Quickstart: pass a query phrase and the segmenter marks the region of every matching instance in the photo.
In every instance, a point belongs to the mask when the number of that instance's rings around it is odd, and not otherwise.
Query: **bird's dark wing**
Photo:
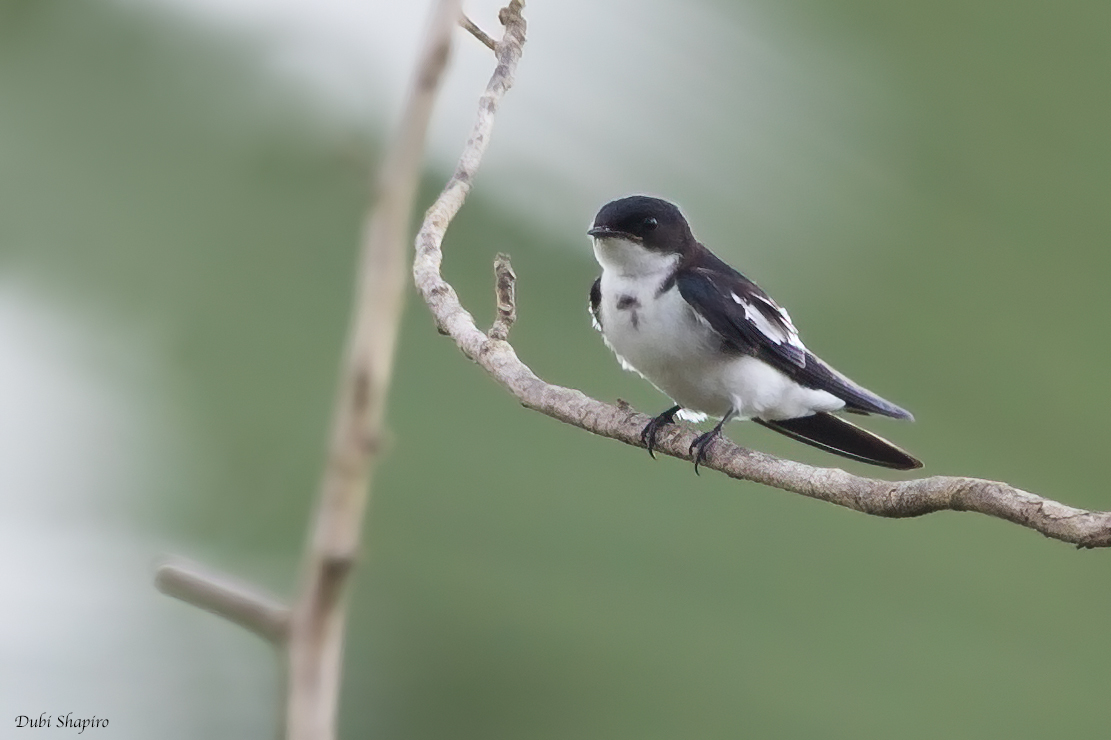
[[[601,298],[601,277],[598,277],[591,286],[589,302],[589,311],[592,317],[592,322],[595,329],[601,331],[602,327],[600,310]]]
[[[755,355],[781,369],[792,368],[791,373],[806,366],[809,354],[799,338],[798,333],[786,311],[780,307],[754,283],[722,263],[726,270],[715,267],[696,267],[678,270],[676,284],[683,298],[706,323],[730,346],[741,353]]]
[[[754,283],[707,251],[698,256],[700,264],[680,269],[675,278],[677,288],[684,299],[701,319],[721,337],[725,345],[740,353],[752,355],[768,363],[801,385],[826,391],[845,401],[847,411],[867,414],[874,413],[901,419],[913,419],[910,413],[858,385],[825,363],[804,346],[788,314]]]

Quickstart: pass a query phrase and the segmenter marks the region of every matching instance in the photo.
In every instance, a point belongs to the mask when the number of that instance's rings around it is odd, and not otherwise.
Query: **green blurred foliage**
[[[607,737],[1038,738],[1105,734],[1104,666],[1111,652],[1106,553],[1081,552],[985,516],[942,514],[914,521],[883,521],[711,474],[695,478],[690,465],[596,438],[522,409],[436,332],[415,298],[406,315],[390,412],[391,448],[375,484],[366,555],[354,593],[342,716],[343,736],[396,738]],[[199,485],[134,524],[209,553],[221,568],[261,573],[278,590],[289,590],[317,479],[347,310],[373,142],[316,137],[298,105],[257,83],[243,51],[96,3],[2,1],[0,11],[0,270],[53,286],[153,325],[190,405]],[[810,346],[847,373],[917,413],[916,425],[870,424],[927,461],[926,473],[996,477],[1078,506],[1111,508],[1103,477],[1104,426],[1111,404],[1105,384],[1110,174],[1109,5],[1078,0],[1043,6],[992,3],[928,5],[792,0],[762,10],[800,33],[842,44],[898,91],[898,135],[845,134],[901,178],[896,204],[858,240],[842,222],[814,261],[764,256],[758,280],[791,309]],[[538,231],[526,213],[506,213],[479,186],[447,238],[445,271],[481,323],[492,315],[490,260],[497,251],[511,252],[519,279],[518,352],[543,378],[655,412],[667,403],[645,383],[620,371],[585,318],[586,291],[595,273],[582,227],[590,214],[568,212],[565,231]],[[738,423],[731,438],[791,458],[875,473]],[[733,233],[699,233],[714,248]],[[265,727],[270,707],[245,707]],[[443,174],[428,177],[426,203]],[[719,250],[744,269],[741,253]]]

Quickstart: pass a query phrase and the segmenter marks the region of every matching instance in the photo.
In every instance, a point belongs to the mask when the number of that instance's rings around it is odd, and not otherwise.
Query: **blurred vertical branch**
[[[421,55],[401,122],[375,183],[371,209],[365,224],[354,311],[333,419],[331,442],[320,488],[316,513],[305,555],[301,587],[292,610],[288,632],[289,667],[287,707],[288,737],[298,740],[334,737],[341,679],[346,585],[358,552],[374,466],[381,446],[382,428],[404,298],[407,232],[421,170],[426,132],[442,75],[449,58],[453,31],[461,16],[459,0],[439,0]]]
[[[327,740],[335,737],[345,627],[347,583],[358,554],[374,467],[380,452],[384,417],[405,290],[407,257],[406,238],[421,170],[427,126],[450,51],[453,31],[457,23],[500,53],[495,79],[506,78],[502,49],[508,42],[495,42],[461,13],[459,0],[439,0],[433,15],[402,119],[376,179],[371,206],[364,228],[354,307],[341,374],[328,451],[315,512],[303,558],[301,581],[292,606],[288,608],[248,587],[182,562],[165,564],[157,571],[156,584],[160,590],[239,624],[275,644],[287,657],[286,736],[292,740]],[[514,0],[499,15],[518,57],[524,29],[521,0]],[[492,114],[491,108],[480,103],[480,112]]]

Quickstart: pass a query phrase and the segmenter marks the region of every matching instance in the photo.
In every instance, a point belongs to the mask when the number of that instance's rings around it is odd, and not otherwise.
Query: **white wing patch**
[[[785,344],[803,352],[807,351],[799,337],[798,332],[786,311],[775,303],[760,296],[753,295],[754,300],[759,300],[774,311],[781,321],[782,326],[770,321],[767,317],[758,307],[731,291],[730,295],[734,301],[744,309],[745,317],[752,324],[766,337],[776,343],[781,345]]]

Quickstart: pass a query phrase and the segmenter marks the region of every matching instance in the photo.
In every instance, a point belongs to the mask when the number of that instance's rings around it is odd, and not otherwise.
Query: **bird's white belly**
[[[643,278],[635,281],[607,274],[602,275],[601,321],[605,338],[626,368],[636,371],[685,409],[721,417],[734,408],[741,418],[787,419],[843,408],[844,402],[830,393],[801,386],[776,369],[756,358],[723,349],[721,339],[690,307],[674,287],[657,296],[656,285],[645,291]]]

